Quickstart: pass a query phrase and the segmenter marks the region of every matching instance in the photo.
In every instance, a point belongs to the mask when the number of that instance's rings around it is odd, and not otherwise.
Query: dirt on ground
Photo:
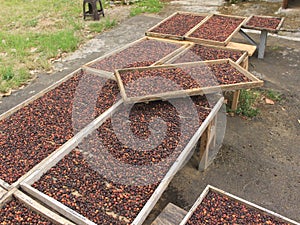
[[[300,148],[300,94],[299,90],[300,76],[300,42],[273,37],[269,37],[264,59],[258,59],[254,56],[250,58],[249,70],[264,80],[264,89],[269,89],[282,93],[282,100],[272,105],[265,104],[263,100],[258,106],[260,114],[251,120],[237,116],[227,116],[226,134],[221,148],[216,158],[204,173],[198,171],[196,157],[192,157],[190,161],[178,172],[147,219],[145,224],[150,224],[166,205],[171,202],[188,211],[208,183],[212,185],[295,220],[300,222]],[[87,51],[83,57],[74,57],[69,60],[61,60],[60,71],[52,75],[40,74],[37,80],[27,87],[14,93],[10,96],[2,99],[0,103],[0,113],[4,112],[15,105],[31,96],[82,65],[96,58],[143,36],[145,30],[158,22],[163,18],[156,16],[137,16],[126,21],[114,29],[98,36],[94,41],[100,43],[99,48],[94,51]],[[254,39],[259,40],[258,34],[252,34]],[[238,41],[245,41],[238,36]]]

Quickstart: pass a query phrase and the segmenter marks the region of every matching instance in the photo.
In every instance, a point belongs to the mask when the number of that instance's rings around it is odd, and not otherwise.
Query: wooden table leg
[[[259,59],[263,59],[264,57],[265,50],[267,42],[267,39],[268,31],[264,30],[262,30],[260,36],[260,41],[258,49],[258,57]]]
[[[232,111],[236,111],[238,106],[238,102],[240,94],[240,90],[236,90],[233,94],[233,98],[231,108]]]

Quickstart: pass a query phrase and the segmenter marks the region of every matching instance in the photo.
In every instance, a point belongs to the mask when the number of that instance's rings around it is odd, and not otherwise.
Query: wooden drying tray
[[[105,76],[111,79],[115,79],[114,74],[113,72],[103,70],[94,68],[93,69],[92,65],[107,58],[111,57],[131,47],[133,47],[137,44],[145,40],[154,40],[167,43],[179,44],[181,47],[160,59],[150,66],[155,65],[157,65],[162,64],[169,59],[189,46],[189,43],[184,41],[168,40],[163,39],[159,38],[148,37],[144,37],[126,45],[100,57],[93,60],[82,66],[82,68],[87,69],[96,73],[99,73],[107,75]],[[119,68],[114,68],[117,69],[121,69]]]
[[[282,221],[283,222],[296,225],[299,225],[299,223],[269,210],[259,206],[253,203],[243,199],[224,191],[214,187],[210,185],[208,185],[201,194],[192,207],[186,215],[179,225],[186,225],[188,221],[191,217],[197,208],[202,202],[210,191],[227,197],[232,200],[242,204],[248,207],[259,211],[264,214],[268,215],[272,217]]]
[[[193,42],[202,44],[202,43],[206,44],[215,45],[219,45],[226,46],[230,41],[236,33],[238,33],[247,18],[245,17],[235,16],[231,15],[217,14],[213,14],[209,16],[208,16],[206,20],[202,23],[199,24],[189,31],[185,36],[185,40]],[[214,16],[221,16],[231,18],[236,18],[243,19],[243,20],[236,28],[227,38],[225,41],[219,41],[207,39],[192,37],[191,35],[199,28],[209,20],[209,19]]]
[[[188,31],[183,35],[176,35],[164,33],[160,33],[152,31],[154,29],[160,26],[164,23],[169,20],[175,16],[179,14],[184,15],[191,15],[200,16],[204,17],[202,21],[199,22],[196,26],[199,24],[201,24],[207,20],[208,18],[208,16],[206,15],[202,15],[197,13],[187,12],[183,12],[179,11],[174,13],[157,24],[149,29],[149,30],[145,32],[145,34],[146,36],[162,38],[177,40],[181,40],[180,41],[184,40],[185,35],[190,31]]]
[[[125,103],[133,103],[153,101],[157,100],[177,98],[189,96],[208,94],[213,93],[220,92],[220,90],[225,91],[231,91],[250,88],[259,87],[263,85],[263,81],[260,80],[253,75],[249,72],[241,67],[230,59],[223,59],[219,60],[215,60],[199,62],[185,63],[169,65],[163,65],[150,67],[128,68],[129,69],[116,70],[115,74],[120,90],[121,95]],[[153,70],[163,68],[163,69],[168,68],[183,68],[197,65],[199,66],[203,65],[224,64],[229,63],[233,67],[243,74],[243,75],[251,80],[250,82],[244,82],[232,84],[211,86],[205,87],[201,87],[192,89],[171,91],[141,96],[128,97],[126,93],[125,87],[120,74],[124,72],[133,71],[138,71]]]
[[[137,216],[131,224],[134,225],[141,225],[147,217],[165,190],[168,186],[174,176],[183,166],[193,150],[199,139],[212,122],[216,117],[221,108],[224,103],[224,98],[220,97],[216,104],[214,106],[209,114],[196,131],[192,137],[179,155],[170,167],[168,171],[160,182],[158,186],[152,195],[141,210]],[[21,183],[21,187],[24,191],[37,199],[41,201],[61,214],[65,215],[69,219],[77,224],[84,224],[95,225],[95,223],[51,197],[30,186],[41,178],[40,177],[53,167],[67,154],[71,152],[74,149],[70,147],[71,148],[66,149],[63,155],[58,156],[55,161],[49,160],[42,167],[29,177]],[[90,133],[97,129],[105,120],[113,116],[114,112],[118,111],[118,105],[110,114],[103,117],[101,123],[98,124],[98,127],[94,127],[89,130],[89,134]],[[79,140],[76,144],[80,144]]]
[[[117,106],[121,104],[122,100],[120,100],[109,109],[92,121],[84,128],[67,141],[61,146],[53,152],[47,157],[37,164],[16,181],[11,184],[6,183],[4,180],[0,179],[0,186],[8,190],[15,188],[18,188],[21,182],[37,170],[50,160],[51,161],[55,162],[60,155],[63,155],[66,150],[71,147],[76,147],[77,143],[89,134],[89,130],[94,127],[98,125],[106,115],[111,113]],[[28,105],[34,101],[60,85],[70,79],[76,74],[81,71],[86,71],[98,76],[105,78],[107,78],[106,74],[100,72],[102,71],[97,71],[97,73],[93,73],[93,71],[82,69],[79,68],[53,84],[23,102],[12,108],[6,112],[0,115],[0,121],[8,117],[19,110]]]
[[[236,61],[237,64],[241,64],[247,57],[248,56],[248,52],[243,50],[233,49],[228,48],[223,46],[218,46],[203,44],[199,44],[191,43],[191,45],[189,46],[184,50],[173,57],[164,63],[167,64],[171,64],[184,55],[192,48],[196,45],[199,45],[205,47],[216,49],[220,49],[228,51],[237,52],[243,52],[243,53],[240,58]],[[218,59],[213,59],[216,60]],[[205,61],[207,60],[202,60]]]
[[[251,16],[247,18],[242,27],[248,29],[261,30],[259,31],[265,30],[269,32],[274,33],[278,32],[281,27],[283,23],[285,18],[268,16],[256,15],[251,15]],[[246,24],[255,16],[256,17],[268,19],[280,19],[278,24],[276,28],[274,29],[262,27],[256,26],[251,26]]]
[[[1,198],[0,199],[0,208],[2,208],[7,203],[11,201],[12,200],[16,200],[20,202],[27,208],[41,215],[42,216],[55,224],[68,225],[75,225],[75,224],[64,218],[48,208],[47,208],[35,200],[28,196],[22,192],[14,188],[8,192]]]

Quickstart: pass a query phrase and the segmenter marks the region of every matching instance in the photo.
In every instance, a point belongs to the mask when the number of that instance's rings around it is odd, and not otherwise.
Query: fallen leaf
[[[273,100],[266,98],[265,100],[266,104],[273,105],[275,104]]]

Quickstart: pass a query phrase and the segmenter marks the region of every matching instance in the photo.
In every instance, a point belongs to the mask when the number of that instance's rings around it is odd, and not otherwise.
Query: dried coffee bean
[[[22,203],[17,200],[11,200],[11,201],[7,203],[1,208],[0,209],[0,224],[3,225],[29,225],[27,224],[34,225],[52,225],[53,223],[49,221],[48,220],[37,213],[33,211]]]
[[[245,76],[231,65],[230,63],[224,63],[220,64],[207,64],[183,66],[179,66],[176,68],[151,68],[143,70],[134,70],[120,71],[120,76],[125,88],[125,90],[127,97],[139,97],[156,94],[170,91],[174,91],[192,89],[204,87],[211,87],[220,85],[233,84],[243,82],[250,82],[250,79]]]
[[[214,47],[210,47],[196,44],[185,53],[183,54],[177,59],[173,62],[173,64],[178,63],[192,62],[201,61],[212,60],[221,59],[225,59],[229,58],[233,60],[233,61],[237,61],[243,54],[245,52],[241,51],[235,51],[228,49],[223,49]]]
[[[226,224],[257,224],[280,225],[289,225],[289,223],[282,222],[274,217],[264,213],[254,208],[241,203],[221,194],[213,192],[209,192],[205,197],[201,203],[196,209],[189,220],[188,219],[187,225],[196,225],[201,224],[205,225]]]
[[[244,19],[225,16],[219,15],[214,15],[211,17],[206,21],[197,29],[191,34],[188,36],[190,37],[216,41],[223,42],[240,26]]]
[[[71,78],[32,102],[17,111],[10,116],[0,121],[0,156],[1,160],[0,167],[0,178],[10,184],[16,181],[33,167],[62,145],[97,116],[105,111],[115,102],[118,91],[117,83],[95,75],[80,71]],[[102,91],[99,87],[103,86]]]
[[[149,30],[149,32],[153,32],[163,34],[179,36],[183,36],[184,35],[191,29],[199,23],[206,17],[204,16],[189,14],[182,14],[178,13],[171,17],[167,20],[162,23],[158,26],[151,30]]]
[[[281,21],[281,18],[274,18],[264,17],[256,16],[252,16],[251,18],[246,24],[247,27],[257,28],[261,29],[276,30],[276,29]]]
[[[211,111],[208,101],[202,96],[194,96],[189,104],[187,99],[177,99],[170,103],[161,101],[137,104],[130,110],[128,121],[124,120],[125,104],[109,119],[90,135],[73,150],[45,174],[32,186],[57,200],[98,224],[129,224],[133,221],[152,195],[160,182],[196,131]],[[129,126],[136,138],[146,138],[160,126],[148,128],[152,120],[159,117],[166,122],[166,133],[161,134],[157,133],[154,135],[162,135],[163,139],[158,144],[148,151],[144,149],[134,149],[120,141],[116,132],[127,132],[118,128],[126,127],[125,123],[130,122]],[[197,123],[187,123],[192,119],[191,107],[195,107],[198,118]],[[177,111],[179,107],[187,113],[182,117]],[[113,119],[120,126],[115,129],[112,124]],[[155,168],[155,173],[151,171],[151,166]],[[123,183],[127,179],[132,182]],[[135,166],[135,169],[130,169],[130,166]],[[128,142],[132,141],[129,136]],[[143,180],[143,184],[138,183]]]
[[[145,66],[149,66],[153,64],[174,51],[181,47],[183,45],[173,43],[160,41],[152,39],[146,39],[140,41],[125,49],[121,51],[104,58],[89,65],[90,67],[106,71],[113,72],[117,69],[127,68],[135,66],[140,67]]]

